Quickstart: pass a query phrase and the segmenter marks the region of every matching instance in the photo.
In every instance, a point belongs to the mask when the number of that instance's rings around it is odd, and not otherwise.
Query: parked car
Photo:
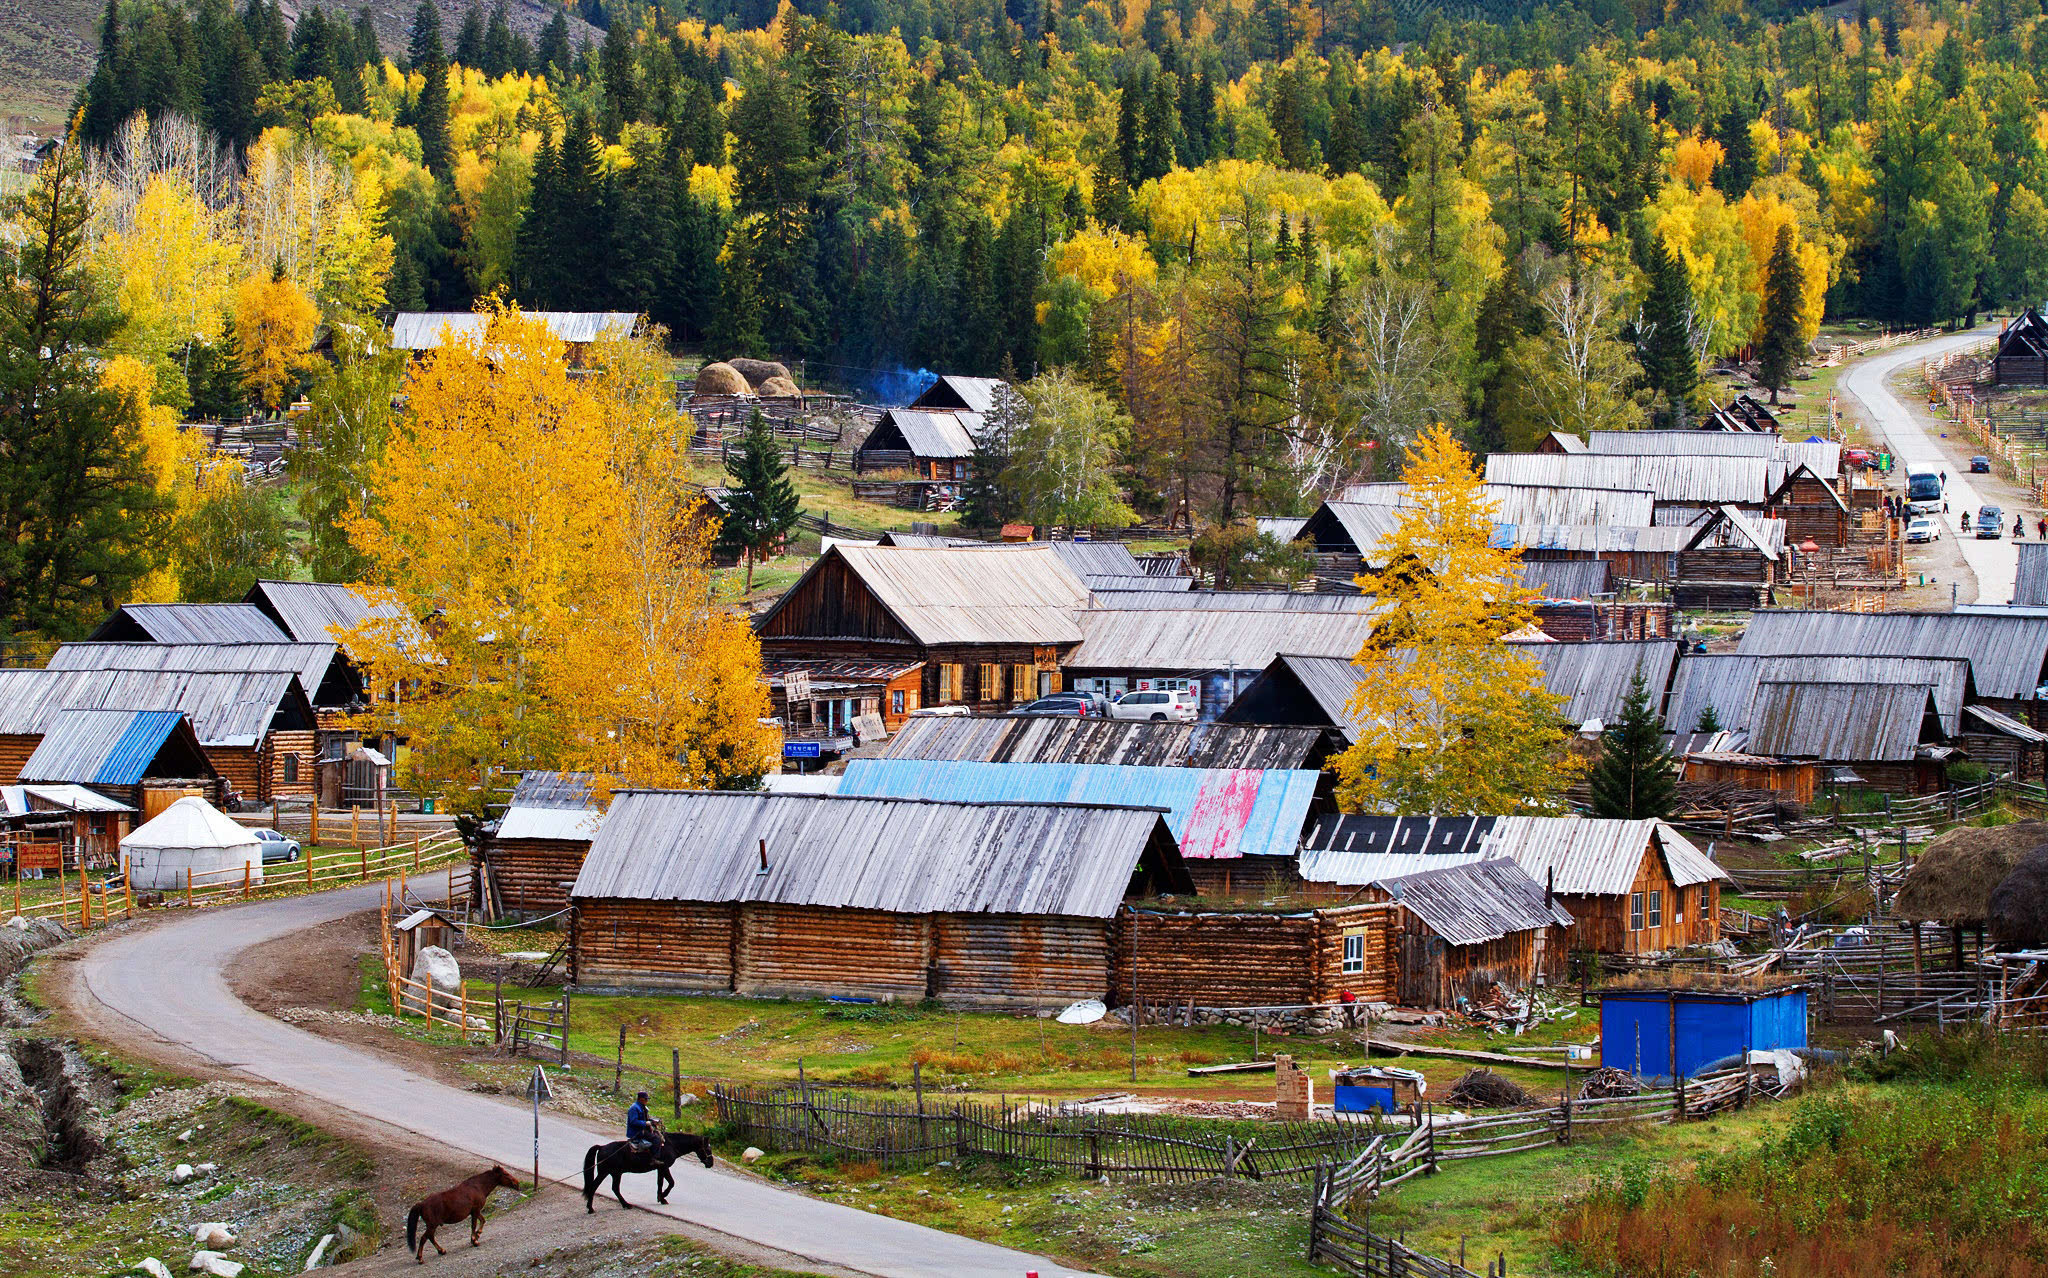
[[[301,853],[300,844],[277,830],[268,828],[257,828],[250,831],[258,842],[263,864],[296,861]]]
[[[1086,718],[1093,717],[1097,718],[1106,717],[1108,708],[1105,699],[1096,694],[1072,693],[1045,697],[1008,711],[1012,715],[1053,715]]]
[[[1969,468],[1970,473],[1990,473],[1991,469],[1990,459],[1982,454],[1970,457]]]
[[[1110,717],[1128,720],[1194,722],[1198,717],[1199,710],[1197,694],[1191,689],[1129,692],[1110,706]]]
[[[2003,535],[2002,508],[1991,505],[1985,505],[1979,509],[1975,536],[1979,539],[2000,539]]]
[[[1921,543],[1939,540],[1941,533],[1941,524],[1936,520],[1926,516],[1916,516],[1908,522],[1905,535],[1908,543]]]
[[[1872,450],[1861,447],[1849,447],[1842,450],[1840,457],[1844,465],[1861,468],[1866,468],[1876,464],[1876,455]]]

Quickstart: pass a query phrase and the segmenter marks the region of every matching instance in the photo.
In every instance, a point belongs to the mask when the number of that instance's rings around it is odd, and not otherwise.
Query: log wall
[[[586,899],[578,901],[574,936],[576,978],[579,984],[712,992],[731,990],[734,947],[734,907],[724,904],[603,899]]]
[[[936,915],[929,983],[930,996],[946,1000],[975,1003],[1062,1004],[1086,998],[1102,998],[1109,989],[1109,921],[1055,916],[988,915]]]
[[[927,996],[932,925],[930,917],[871,910],[750,903],[741,906],[734,965],[734,992],[769,997],[817,997],[827,995],[917,1000]]]
[[[574,881],[591,846],[590,841],[529,839],[525,840],[492,840],[484,855],[499,906],[509,912],[542,914],[557,911],[569,905],[567,889],[560,885]]]
[[[1318,931],[1315,965],[1317,1002],[1337,1002],[1346,991],[1363,1002],[1396,1002],[1400,998],[1394,959],[1394,914],[1388,907],[1375,903],[1317,911]],[[1354,930],[1364,932],[1364,971],[1355,973],[1343,972],[1344,935]]]
[[[256,747],[236,747],[214,746],[204,748],[203,752],[231,790],[246,800],[255,801],[261,797],[262,766]]]
[[[270,733],[263,743],[262,786],[258,796],[263,801],[285,796],[312,797],[316,790],[316,733],[311,730],[298,731],[277,731]],[[287,755],[297,756],[297,775],[295,780],[287,779]]]
[[[42,739],[40,734],[0,735],[0,784],[12,784],[18,781],[21,770]]]

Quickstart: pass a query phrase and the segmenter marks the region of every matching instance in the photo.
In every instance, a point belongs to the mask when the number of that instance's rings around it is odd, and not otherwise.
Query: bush
[[[1982,764],[1968,761],[1959,761],[1947,765],[1944,774],[1947,783],[1952,787],[1960,788],[1979,785],[1991,778],[1990,768]]]

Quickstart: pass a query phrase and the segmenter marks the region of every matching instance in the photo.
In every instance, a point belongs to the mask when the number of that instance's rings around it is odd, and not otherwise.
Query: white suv
[[[1198,717],[1198,698],[1193,689],[1128,692],[1110,706],[1109,714],[1112,719],[1187,722],[1195,722]]]

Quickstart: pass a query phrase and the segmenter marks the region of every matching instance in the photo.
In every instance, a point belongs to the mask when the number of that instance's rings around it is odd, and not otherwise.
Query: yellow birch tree
[[[1570,733],[1559,712],[1564,700],[1546,690],[1541,667],[1504,637],[1532,624],[1535,593],[1515,583],[1516,550],[1491,546],[1492,510],[1470,457],[1441,424],[1427,429],[1407,452],[1407,499],[1395,530],[1379,546],[1385,567],[1363,573],[1357,581],[1380,605],[1373,634],[1355,658],[1361,680],[1346,711],[1359,727],[1359,741],[1335,760],[1339,802],[1346,810],[1411,814],[1541,814],[1558,812],[1579,767],[1567,751]]]
[[[236,323],[248,374],[248,384],[265,406],[275,411],[285,407],[295,376],[316,364],[309,350],[319,322],[319,310],[278,264],[270,273],[251,276],[238,287]]]

